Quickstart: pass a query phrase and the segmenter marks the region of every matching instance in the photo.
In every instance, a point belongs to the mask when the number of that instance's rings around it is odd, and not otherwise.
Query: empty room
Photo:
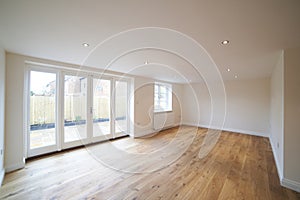
[[[0,199],[181,199],[252,199],[271,200],[300,199],[300,16],[300,0],[226,0],[221,1],[211,0],[131,0],[0,0]]]

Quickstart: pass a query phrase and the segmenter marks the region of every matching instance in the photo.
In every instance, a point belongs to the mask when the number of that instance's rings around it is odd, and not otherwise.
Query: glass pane
[[[172,109],[172,87],[170,86],[165,85],[155,84],[154,102],[154,111],[160,112],[158,111],[171,111]]]
[[[166,101],[167,99],[166,104],[166,109],[168,110],[172,110],[172,88],[168,88],[168,91]]]
[[[157,94],[158,94],[159,90],[159,86],[157,85],[155,85],[155,88],[154,93]]]
[[[56,144],[56,128],[55,124],[56,118],[56,74],[52,73],[39,72],[35,71],[31,71],[30,74],[30,149],[48,146]]]
[[[161,95],[162,93],[166,93],[166,86],[160,86],[160,91]]]
[[[115,133],[118,133],[123,132],[127,133],[127,128],[128,130],[127,123],[127,104],[128,106],[127,92],[128,88],[127,87],[127,82],[123,81],[116,81],[115,102],[116,102],[115,109]]]
[[[110,97],[111,85],[110,80],[93,79],[93,137],[110,134]]]
[[[64,141],[69,142],[78,140],[83,139],[87,137],[86,129],[87,101],[87,78],[76,76],[65,75],[64,84]]]

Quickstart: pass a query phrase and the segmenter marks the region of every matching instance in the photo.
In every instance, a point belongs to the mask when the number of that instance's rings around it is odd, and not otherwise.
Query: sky
[[[49,73],[41,72],[31,71],[30,82],[30,91],[33,91],[35,93],[40,93],[46,88],[47,84],[55,80],[56,78],[56,74],[54,73]]]

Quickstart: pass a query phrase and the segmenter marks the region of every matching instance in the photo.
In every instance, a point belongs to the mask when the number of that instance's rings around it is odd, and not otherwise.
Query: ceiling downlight
[[[229,40],[224,40],[220,43],[223,45],[225,45],[229,44]]]

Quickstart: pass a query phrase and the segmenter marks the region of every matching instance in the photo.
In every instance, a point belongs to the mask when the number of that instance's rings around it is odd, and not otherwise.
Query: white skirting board
[[[198,124],[187,122],[183,122],[182,125],[194,126],[203,128],[207,128],[219,130],[233,132],[245,134],[257,136],[264,137],[269,137],[269,134],[258,132],[253,131],[245,130],[230,128],[223,128],[211,126],[208,125]]]
[[[175,122],[175,117],[173,112],[162,112],[160,113],[154,113],[153,118],[154,116],[153,123],[153,129],[156,130],[162,130],[169,127],[173,127]]]
[[[145,136],[150,135],[156,133],[154,132],[157,132],[152,129],[147,129],[149,130],[145,130],[139,131],[134,133],[134,138],[144,137]]]
[[[9,172],[20,169],[25,167],[25,161],[23,162],[8,166],[5,167],[5,171],[6,173]]]
[[[271,145],[272,150],[274,159],[275,161],[276,166],[280,181],[281,182],[283,178],[283,174],[281,169],[280,166],[279,161],[276,155],[277,155],[275,151],[275,147],[272,141],[271,137],[269,137],[269,141]]]
[[[281,170],[278,159],[276,155],[277,155],[275,151],[275,147],[272,141],[271,137],[269,137],[269,140],[271,145],[274,158],[280,181],[281,185],[285,187],[295,191],[300,192],[300,183],[286,178],[283,176],[283,172]]]
[[[160,131],[175,127],[179,126],[181,124],[175,123],[177,124],[173,124],[172,126],[165,127],[160,130],[156,130],[150,129],[139,131],[134,133],[133,137],[136,138],[147,136],[154,134]]]
[[[281,185],[292,190],[296,191],[300,193],[300,183],[295,181],[284,178],[281,180]]]

